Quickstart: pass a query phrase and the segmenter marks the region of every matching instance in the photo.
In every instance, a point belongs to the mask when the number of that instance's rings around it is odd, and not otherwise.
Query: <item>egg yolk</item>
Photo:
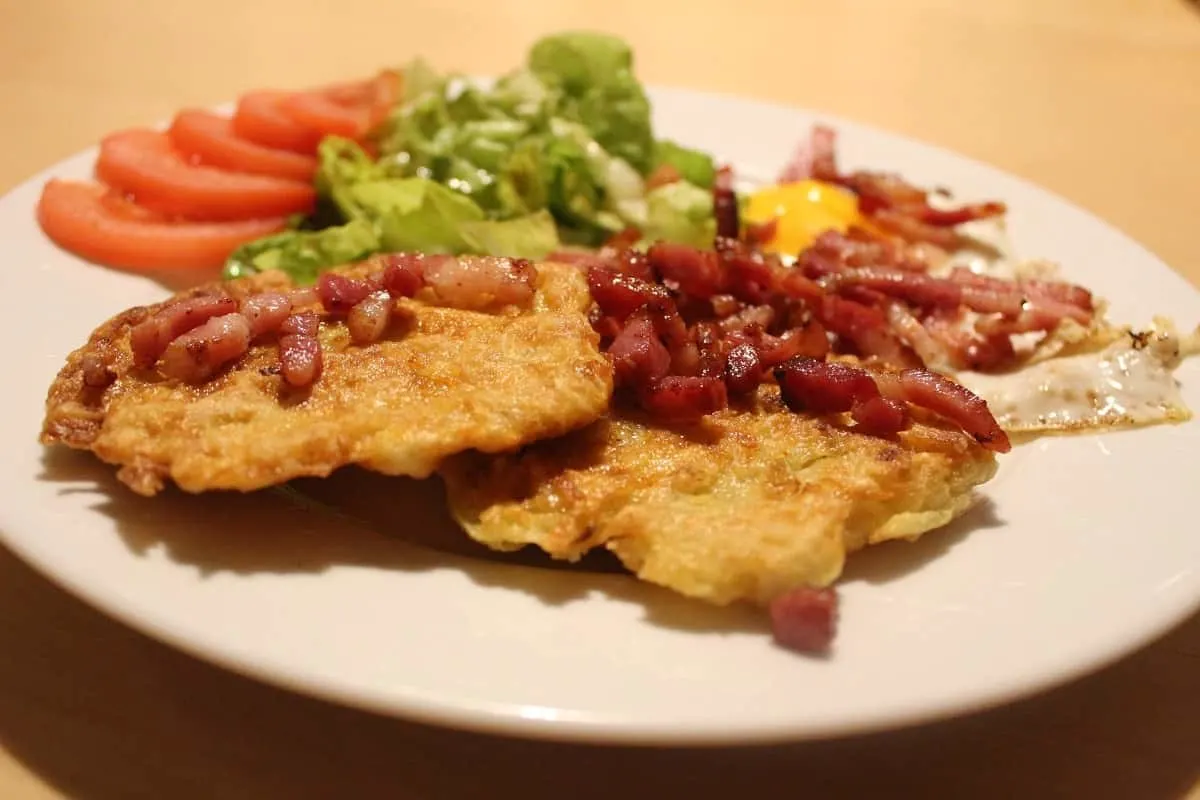
[[[777,219],[774,237],[762,245],[764,250],[795,256],[809,246],[822,233],[831,229],[844,233],[853,225],[863,225],[863,219],[858,210],[857,197],[840,186],[809,179],[798,182],[776,185],[751,194],[743,211],[744,220],[760,225]]]

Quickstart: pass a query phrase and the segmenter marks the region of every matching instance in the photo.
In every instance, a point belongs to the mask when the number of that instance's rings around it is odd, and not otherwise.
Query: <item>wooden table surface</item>
[[[719,4],[697,0],[494,0],[488,3],[240,0],[187,4],[118,0],[0,0],[0,106],[5,136],[0,152],[0,190],[8,188],[114,128],[161,119],[180,106],[215,103],[252,87],[305,85],[360,74],[422,54],[467,72],[494,73],[516,63],[536,35],[565,28],[590,27],[619,32],[634,44],[646,81],[732,92],[820,108],[942,144],[1035,180],[1117,224],[1200,284],[1200,9],[1189,0],[746,0]],[[512,741],[434,729],[326,705],[223,672],[129,631],[60,591],[0,548],[0,798],[81,797],[89,798],[554,797],[573,790],[584,796],[728,797],[751,792],[768,796],[880,796],[1158,798],[1183,796],[1200,783],[1200,616],[1144,651],[1088,679],[1003,709],[909,731],[825,743],[714,751],[603,749]]]

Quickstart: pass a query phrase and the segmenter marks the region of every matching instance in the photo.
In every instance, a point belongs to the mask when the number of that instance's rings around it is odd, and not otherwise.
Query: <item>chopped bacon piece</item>
[[[744,238],[747,243],[756,246],[768,243],[774,239],[777,233],[779,217],[775,217],[762,223],[746,223],[744,233]]]
[[[328,312],[342,314],[347,313],[376,289],[369,281],[357,279],[334,273],[327,272],[321,275],[317,283],[317,292],[324,307]]]
[[[928,409],[954,422],[986,448],[1001,453],[1009,452],[1011,444],[1006,434],[995,419],[985,401],[960,384],[942,375],[919,369],[907,369],[896,375],[881,376],[878,382],[884,396]]]
[[[824,359],[830,351],[829,339],[824,327],[815,319],[809,319],[799,326],[788,330],[778,338],[782,341],[793,343],[795,351],[786,357],[777,360],[769,359],[772,366],[796,355],[807,356],[820,359]]]
[[[831,295],[824,298],[819,310],[815,309],[821,323],[828,329],[854,346],[862,356],[876,356],[891,364],[916,366],[920,361],[913,352],[903,344],[888,326],[886,316],[881,310]]]
[[[301,389],[312,385],[319,378],[323,368],[323,357],[320,342],[316,336],[298,333],[282,336],[279,343],[280,361],[280,373],[285,383],[294,388]]]
[[[613,341],[608,351],[613,363],[618,385],[645,386],[665,376],[671,365],[671,356],[656,335],[653,324],[647,317],[639,317],[629,321]]]
[[[828,362],[806,357],[796,357],[784,363],[773,372],[779,384],[782,399],[789,409],[798,412],[806,411],[818,414],[849,412],[855,403],[879,395],[879,391],[871,375],[864,370],[839,362]]]
[[[728,333],[740,332],[753,325],[765,330],[775,320],[775,310],[769,305],[757,305],[755,306],[746,306],[739,311],[724,318],[719,324],[722,330]]]
[[[286,318],[280,327],[280,332],[285,335],[292,334],[316,337],[320,324],[320,315],[313,310],[299,313],[295,313]]]
[[[224,295],[205,295],[168,304],[150,317],[134,326],[130,334],[130,344],[135,365],[142,368],[153,367],[171,343],[180,336],[216,317],[236,312],[238,308],[237,300]]]
[[[931,225],[943,227],[950,227],[973,221],[1004,215],[1007,211],[1006,204],[998,202],[987,202],[978,204],[969,204],[953,209],[938,209],[925,205],[920,211],[920,217],[921,221]]]
[[[455,257],[445,256],[429,256],[424,259],[424,277],[426,285],[432,289],[439,302],[457,309],[478,311],[508,305],[527,306],[533,298],[536,272],[528,260],[489,256],[464,255]]]
[[[765,303],[775,291],[777,263],[768,261],[766,256],[738,241],[719,237],[714,244],[725,274],[725,281],[731,293],[743,301],[754,303]]]
[[[821,654],[828,651],[836,634],[838,601],[836,592],[830,588],[799,587],[788,591],[772,600],[769,609],[774,640],[783,647],[803,653]]]
[[[675,243],[657,242],[649,248],[647,255],[650,266],[665,279],[676,284],[681,292],[703,298],[707,298],[725,291],[723,269],[716,252]]]
[[[209,379],[222,366],[242,356],[248,351],[251,339],[251,324],[242,313],[235,312],[211,318],[203,324],[183,334],[170,343],[163,355],[159,368],[163,375],[190,383],[199,383]]]
[[[381,260],[383,267],[382,284],[392,297],[412,297],[424,286],[424,272],[423,259],[420,255],[408,254],[395,254],[384,256]]]
[[[961,243],[961,235],[953,229],[932,225],[902,211],[884,207],[871,213],[871,220],[879,226],[900,236],[909,241],[930,243],[946,250],[956,250]]]
[[[845,286],[859,286],[868,288],[885,295],[901,299],[915,305],[925,306],[956,307],[963,303],[963,287],[949,280],[936,278],[922,273],[884,267],[862,267],[841,273],[833,278],[833,285],[838,288]]]
[[[89,352],[84,354],[81,360],[81,370],[83,385],[93,389],[105,389],[116,380],[116,372],[96,353]]]
[[[664,287],[627,275],[616,273],[605,268],[592,266],[588,271],[588,284],[593,298],[604,313],[623,321],[634,312],[652,301],[669,299],[669,294]]]
[[[713,207],[717,237],[737,239],[740,233],[739,209],[736,194],[734,190],[734,179],[732,168],[728,166],[723,166],[717,170],[713,187]]]
[[[851,409],[851,415],[857,425],[857,429],[869,435],[884,436],[893,434],[905,429],[909,423],[908,407],[896,400],[879,396],[872,396],[855,403]]]
[[[252,338],[277,330],[288,317],[292,309],[292,300],[288,295],[280,292],[265,292],[247,297],[241,304],[241,312],[249,321]]]
[[[654,417],[664,422],[679,423],[695,422],[710,413],[727,407],[728,401],[725,384],[719,377],[667,376],[638,393],[640,405]]]
[[[758,350],[752,345],[748,343],[736,345],[730,350],[725,367],[725,383],[729,391],[736,395],[744,395],[755,391],[762,380],[764,369]]]
[[[807,140],[801,140],[791,158],[777,178],[777,183],[789,183],[811,178],[826,181],[835,181],[838,177],[835,153],[836,133],[834,129],[823,125],[814,125]]]
[[[361,346],[376,342],[384,336],[391,321],[395,302],[387,291],[377,291],[364,299],[351,309],[347,317],[348,331],[353,342]]]

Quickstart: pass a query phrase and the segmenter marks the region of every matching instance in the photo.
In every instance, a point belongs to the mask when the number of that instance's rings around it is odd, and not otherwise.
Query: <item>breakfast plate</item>
[[[132,305],[162,300],[164,289],[144,277],[98,268],[67,255],[43,236],[32,213],[48,177],[87,178],[96,153],[88,150],[34,177],[0,200],[0,221],[10,261],[2,279],[8,382],[0,428],[10,449],[0,468],[0,535],[7,546],[52,580],[124,623],[218,665],[331,701],[436,724],[544,739],[663,744],[743,743],[828,737],[916,724],[1011,701],[1100,668],[1166,632],[1200,607],[1200,540],[1188,515],[1200,421],[1092,436],[1046,438],[1017,447],[983,491],[987,500],[955,523],[912,544],[890,543],[852,558],[840,586],[845,627],[827,658],[805,658],[773,646],[758,615],[741,609],[712,609],[607,571],[553,569],[437,546],[452,529],[438,483],[397,480],[380,497],[392,505],[387,526],[348,518],[282,493],[135,496],[95,460],[37,444],[46,390],[67,353],[84,341],[98,320]],[[735,165],[742,177],[770,180],[814,121],[837,127],[841,159],[849,166],[891,165],[921,185],[950,186],[959,198],[1003,198],[1016,251],[1061,263],[1064,275],[1111,301],[1111,318],[1140,325],[1161,314],[1188,326],[1200,319],[1200,294],[1167,266],[1117,230],[1030,183],[936,147],[814,112],[677,89],[651,90],[656,130]],[[1177,370],[1187,404],[1200,408],[1200,363],[1192,359]]]

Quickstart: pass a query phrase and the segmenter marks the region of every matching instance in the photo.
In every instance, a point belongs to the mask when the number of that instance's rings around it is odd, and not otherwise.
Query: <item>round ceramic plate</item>
[[[683,744],[813,738],[912,724],[1001,703],[1070,679],[1130,652],[1185,618],[1200,604],[1200,543],[1190,509],[1200,422],[1094,437],[1045,440],[1015,450],[984,492],[990,500],[958,523],[912,544],[889,544],[854,558],[842,583],[841,630],[829,659],[804,658],[775,648],[758,613],[707,608],[621,576],[505,564],[428,549],[292,503],[279,495],[136,498],[88,455],[44,450],[37,442],[45,391],[66,356],[101,320],[126,307],[162,298],[165,290],[145,279],[85,264],[50,245],[36,226],[32,209],[48,176],[87,177],[95,154],[85,152],[32,179],[0,201],[0,229],[7,252],[0,299],[7,368],[0,427],[7,451],[0,468],[0,529],[6,544],[55,581],[122,621],[205,659],[277,684],[356,706],[446,725],[545,738]],[[826,116],[839,130],[844,165],[896,169],[920,184],[949,186],[962,198],[1001,198],[1011,206],[1010,228],[1018,253],[1060,261],[1069,277],[1111,299],[1113,319],[1141,324],[1162,313],[1190,326],[1200,319],[1200,295],[1155,257],[1111,227],[1034,186],[949,152]],[[741,174],[770,178],[818,116],[803,111],[684,91],[654,91],[658,130],[737,165]],[[446,523],[437,484],[397,481],[394,515],[418,540]],[[1179,370],[1188,404],[1200,409],[1200,359]]]

